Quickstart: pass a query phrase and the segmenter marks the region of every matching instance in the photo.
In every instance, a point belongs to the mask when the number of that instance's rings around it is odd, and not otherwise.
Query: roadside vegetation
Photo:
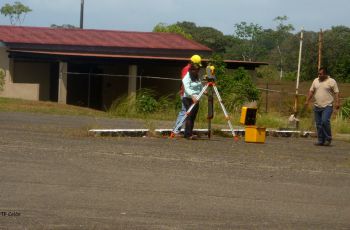
[[[24,112],[50,114],[76,116],[87,116],[113,118],[119,118],[142,119],[148,121],[157,120],[174,121],[181,106],[180,99],[166,98],[164,97],[161,101],[157,100],[151,96],[150,102],[146,99],[142,102],[137,102],[137,98],[125,97],[117,101],[115,105],[108,111],[102,111],[76,106],[59,104],[52,102],[44,102],[16,99],[0,98],[0,112]],[[294,128],[288,121],[289,116],[274,112],[268,113],[258,112],[257,119],[257,126],[262,127],[281,129],[290,129]],[[336,134],[350,134],[350,119],[342,117],[340,112],[334,114],[332,118],[332,131]],[[228,128],[226,120],[218,102],[214,99],[215,115],[212,121],[214,128]],[[207,102],[205,96],[200,103],[200,109],[198,113],[196,125],[197,128],[207,128]],[[299,129],[303,131],[310,130],[315,130],[313,116],[311,109],[300,117]],[[234,126],[239,126],[240,110],[229,111],[231,120]],[[139,111],[141,103],[147,103],[147,109],[153,108],[151,112]],[[154,104],[155,99],[158,103]],[[149,96],[149,92],[145,93]]]
[[[126,96],[116,99],[108,111],[103,111],[95,110],[76,106],[59,104],[52,102],[42,102],[17,99],[0,98],[0,111],[25,112],[79,116],[89,116],[98,117],[142,119],[148,121],[157,120],[174,121],[181,108],[181,103],[179,95],[158,96],[156,92],[149,89],[142,89],[132,96]],[[281,112],[272,107],[268,113],[265,112],[261,102],[264,97],[253,83],[248,73],[243,69],[227,72],[222,62],[219,58],[215,58],[211,61],[216,64],[217,85],[225,106],[230,115],[231,121],[234,126],[242,126],[239,122],[241,109],[247,102],[255,102],[258,108],[257,125],[261,127],[281,129],[295,129],[294,124],[290,123],[288,119],[291,113],[293,106],[293,101],[286,102],[283,106],[287,108],[285,112]],[[332,126],[334,134],[350,133],[350,98],[344,102],[340,111],[334,114],[332,121]],[[299,124],[299,130],[315,130],[311,106],[298,114]],[[215,115],[212,122],[214,128],[228,128],[226,120],[216,97],[214,97],[214,111]],[[203,96],[197,118],[196,127],[203,128],[207,128],[207,112],[208,110],[207,97]],[[303,99],[299,103],[299,109],[303,104]]]
[[[243,69],[238,69],[232,72],[227,72],[222,59],[229,59],[247,61],[264,61],[270,65],[258,68],[257,75],[258,81],[268,84],[274,81],[289,82],[294,85],[296,78],[296,67],[299,48],[299,41],[300,31],[296,31],[293,25],[288,23],[288,16],[278,16],[273,19],[275,28],[264,28],[256,23],[243,21],[232,26],[232,34],[226,35],[214,28],[197,26],[194,22],[185,21],[172,24],[159,23],[154,27],[153,32],[176,33],[212,48],[214,55],[210,62],[216,66],[217,86],[234,125],[239,126],[240,110],[245,103],[256,102],[258,108],[257,125],[270,128],[293,128],[288,119],[293,110],[293,101],[281,99],[284,97],[292,98],[282,91],[279,96],[274,96],[280,108],[274,105],[264,112],[264,95],[257,87],[257,82],[253,82],[250,75]],[[176,95],[159,96],[156,92],[149,89],[142,89],[132,96],[126,96],[116,99],[107,111],[101,111],[75,106],[46,102],[38,102],[16,99],[0,98],[0,111],[10,111],[57,114],[61,115],[136,118],[150,120],[165,120],[174,121],[181,106],[180,98]],[[335,26],[330,29],[323,31],[323,43],[322,64],[326,66],[333,77],[339,82],[350,82],[350,28],[343,26]],[[301,67],[301,81],[311,81],[317,74],[319,33],[312,31],[304,31],[303,48]],[[33,10],[19,2],[15,2],[14,5],[6,4],[0,8],[0,14],[9,18],[12,25],[22,25],[26,15]],[[350,99],[346,99],[342,104],[341,110],[333,115],[332,124],[334,133],[350,133]],[[314,130],[314,124],[311,107],[298,116],[300,130]],[[200,127],[207,127],[207,108],[206,97],[201,101],[196,125]],[[215,100],[215,115],[212,124],[226,127],[226,120],[216,99]],[[4,71],[0,69],[0,91],[4,88]],[[68,28],[75,28],[75,26],[68,24],[60,26],[52,23],[51,27]],[[302,99],[297,107],[302,109]],[[269,103],[273,104],[274,100]]]
[[[107,114],[105,112],[77,106],[60,104],[53,102],[34,101],[28,100],[17,99],[7,98],[0,97],[0,111],[5,112],[19,112],[42,113],[46,114],[69,115],[76,116],[83,115],[88,116],[107,117]]]

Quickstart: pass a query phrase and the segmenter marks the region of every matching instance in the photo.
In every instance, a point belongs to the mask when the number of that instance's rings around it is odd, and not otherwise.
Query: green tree
[[[318,33],[311,31],[304,31],[303,42],[303,50],[301,66],[301,80],[310,80],[314,79],[317,75],[318,55]]]
[[[223,55],[227,52],[227,48],[230,43],[232,40],[228,37],[230,36],[225,36],[222,32],[214,28],[210,27],[202,27],[198,26],[194,23],[192,22],[184,21],[182,22],[177,22],[176,25],[182,28],[186,33],[191,34],[191,35],[195,41],[204,45],[205,45],[210,48],[216,53]]]
[[[259,37],[262,33],[263,30],[261,26],[257,24],[252,23],[248,24],[248,23],[243,21],[243,22],[235,24],[235,33],[234,37],[238,39],[242,57],[244,61],[251,61],[255,60],[260,51],[261,52],[262,52],[262,48],[263,47],[258,44]]]
[[[344,82],[350,82],[350,28],[343,26],[336,26],[331,29],[324,32],[323,47],[323,57],[322,61],[323,65],[327,67],[331,75],[338,80]]]
[[[80,28],[73,25],[69,24],[65,24],[59,25],[53,24],[49,27],[54,28],[58,28],[73,29],[78,29]]]
[[[174,33],[179,34],[183,36],[188,39],[192,39],[192,35],[186,32],[179,26],[175,24],[169,25],[168,25],[164,23],[159,23],[153,28],[153,32],[157,32]]]
[[[16,1],[13,5],[8,4],[8,3],[1,7],[0,12],[0,13],[6,17],[9,17],[11,26],[12,25],[21,25],[23,22],[25,18],[26,14],[32,11],[29,7],[24,5],[20,2]]]
[[[278,16],[273,20],[277,23],[275,36],[276,46],[279,56],[279,62],[280,74],[280,78],[284,77],[283,76],[283,68],[284,60],[283,62],[284,56],[282,48],[281,50],[281,45],[283,41],[287,38],[287,36],[291,35],[290,32],[292,32],[294,29],[293,25],[289,24],[285,24],[285,23],[288,19],[288,17],[284,15],[285,16]]]
[[[254,84],[249,73],[245,69],[241,68],[233,71],[229,71],[225,68],[225,64],[222,57],[218,55],[214,55],[211,59],[211,63],[215,66],[215,71],[217,79],[218,90],[220,91],[222,98],[225,103],[226,108],[230,111],[234,110],[238,110],[246,102],[255,101],[259,99],[260,93],[256,86]]]

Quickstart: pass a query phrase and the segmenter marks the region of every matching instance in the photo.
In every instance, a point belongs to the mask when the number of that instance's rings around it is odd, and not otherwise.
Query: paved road
[[[284,138],[268,137],[266,144],[247,144],[242,141],[235,143],[230,138],[214,137],[212,141],[205,140],[193,141],[158,138],[92,137],[87,136],[87,129],[109,127],[118,128],[147,126],[141,121],[98,119],[82,117],[59,116],[1,112],[0,120],[0,229],[350,229],[350,143],[336,141],[332,147],[314,147],[312,138]]]

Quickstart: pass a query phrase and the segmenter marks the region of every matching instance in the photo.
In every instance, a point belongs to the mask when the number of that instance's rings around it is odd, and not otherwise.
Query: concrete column
[[[136,94],[137,78],[136,79],[137,73],[137,65],[129,65],[129,72],[128,89],[128,96],[130,96],[134,94],[134,95]]]
[[[9,83],[13,83],[13,77],[15,69],[14,66],[15,66],[13,58],[9,59],[9,64],[7,76],[7,79]]]
[[[3,91],[0,91],[0,95],[2,96],[9,97],[11,96],[11,84],[13,83],[13,79],[12,79],[14,67],[14,62],[12,58],[10,59],[8,56],[7,50],[5,46],[0,42],[0,70],[4,72],[4,79]]]
[[[59,75],[58,92],[58,103],[65,104],[67,104],[67,63],[65,62],[60,62],[59,65]]]

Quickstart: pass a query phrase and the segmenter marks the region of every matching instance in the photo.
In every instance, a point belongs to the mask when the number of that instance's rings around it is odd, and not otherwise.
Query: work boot
[[[193,135],[189,137],[186,138],[189,140],[198,140],[199,139],[197,135]]]
[[[332,141],[330,138],[328,141],[327,139],[323,145],[326,146],[330,146]]]
[[[325,143],[317,142],[313,144],[316,146],[324,146],[324,144]]]
[[[183,134],[179,133],[172,132],[170,136],[172,138],[183,138]]]

